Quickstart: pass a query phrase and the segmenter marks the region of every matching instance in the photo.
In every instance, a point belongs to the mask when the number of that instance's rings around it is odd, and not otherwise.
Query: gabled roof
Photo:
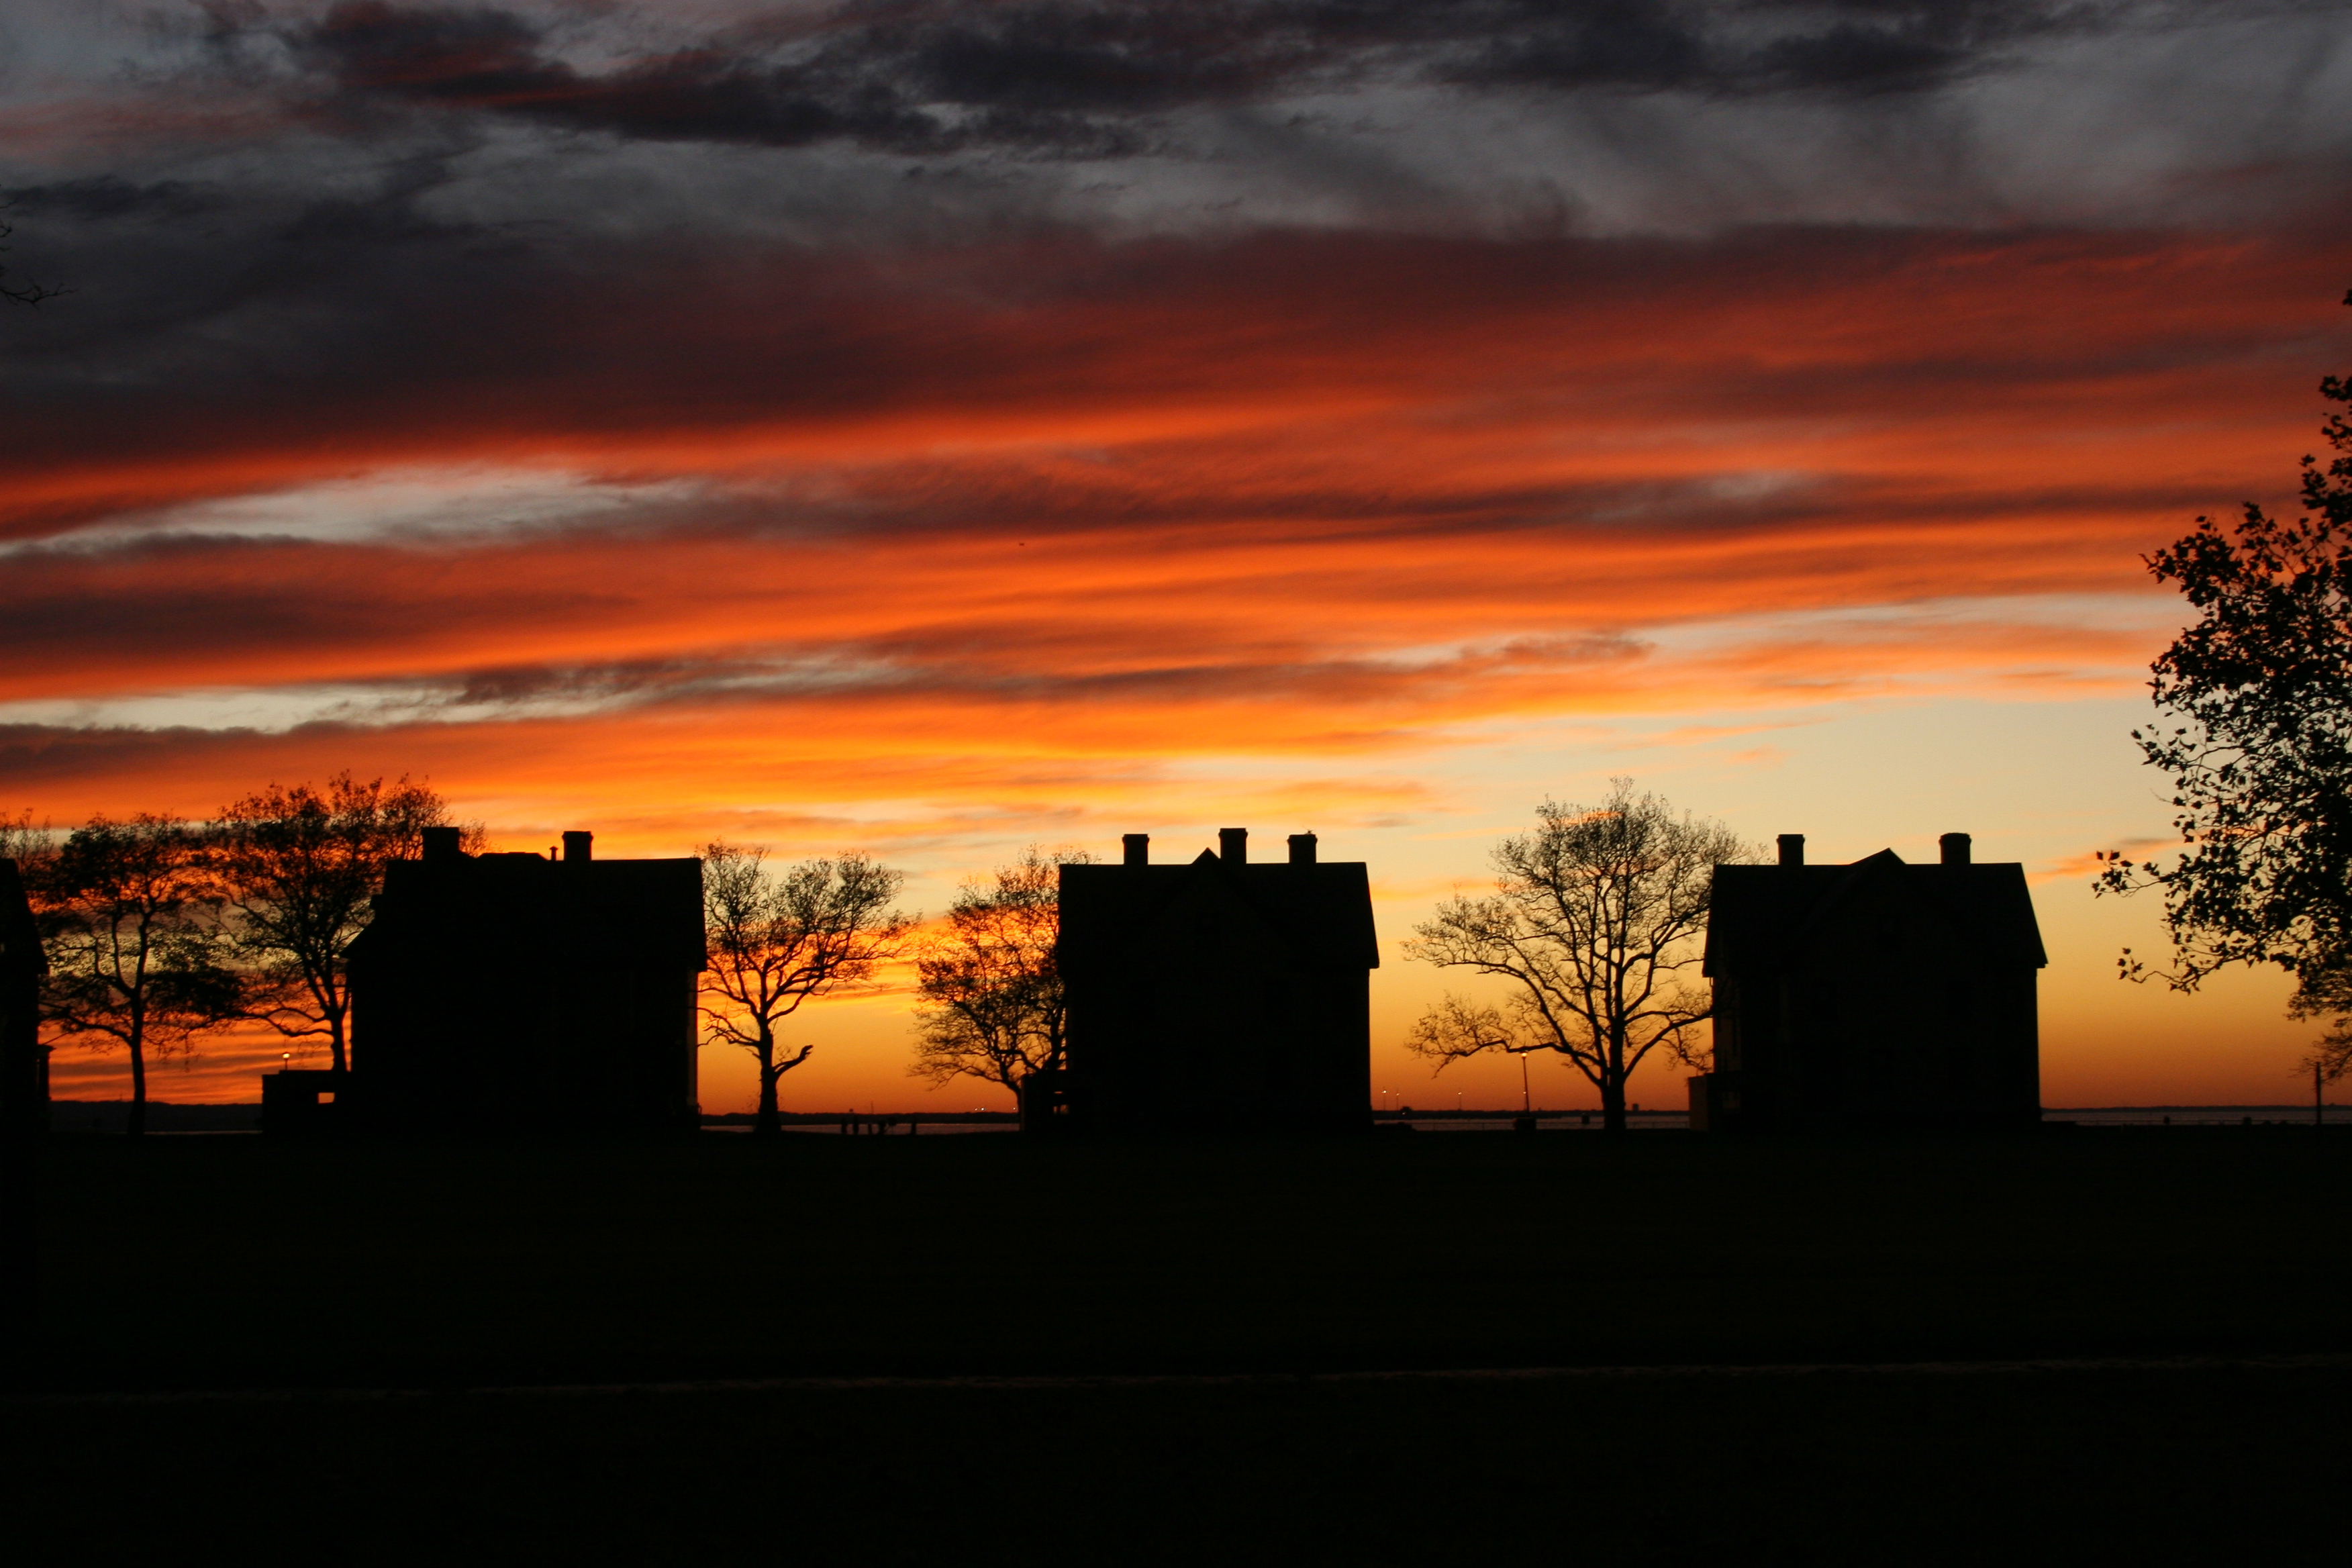
[[[353,953],[372,958],[392,944],[492,950],[524,959],[560,956],[566,961],[636,962],[701,968],[706,961],[700,861],[697,858],[551,860],[523,853],[391,862],[371,925],[354,942]]]
[[[1208,850],[1186,865],[1080,864],[1061,867],[1059,963],[1066,974],[1118,962],[1167,916],[1190,901],[1223,905],[1261,928],[1299,963],[1318,968],[1378,968],[1379,957],[1369,890],[1368,868],[1364,862],[1257,862],[1231,866]]]
[[[1874,896],[1909,904],[1927,922],[1948,931],[1984,962],[2044,967],[2047,963],[2021,863],[1908,864],[1887,849],[1848,865],[1724,865],[1716,867],[1703,973],[1712,976],[1767,967],[1809,949],[1841,913]]]
[[[46,960],[17,864],[13,858],[0,858],[0,971],[28,972],[37,975],[47,973]]]

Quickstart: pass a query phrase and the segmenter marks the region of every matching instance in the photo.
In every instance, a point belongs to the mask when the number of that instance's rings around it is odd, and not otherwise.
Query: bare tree
[[[368,922],[387,860],[420,854],[422,828],[449,822],[447,804],[429,787],[404,777],[387,788],[380,779],[361,784],[347,772],[333,776],[322,791],[306,783],[288,789],[274,784],[224,808],[208,828],[219,890],[235,915],[234,945],[248,965],[248,1013],[292,1039],[325,1039],[333,1070],[346,1068],[350,1002],[346,958],[350,946]]]
[[[759,1063],[760,1096],[754,1134],[770,1136],[781,1131],[775,1087],[782,1075],[805,1062],[815,1047],[806,1044],[786,1058],[775,1038],[779,1023],[814,997],[870,984],[881,965],[900,953],[918,919],[891,907],[903,883],[902,875],[860,854],[807,860],[779,873],[766,868],[764,849],[713,842],[701,849],[709,968],[704,978],[706,994],[715,999],[702,1008],[713,1038],[745,1049]]]
[[[1024,1078],[1061,1067],[1065,1052],[1066,1008],[1055,955],[1060,866],[1092,862],[1083,849],[1044,854],[1033,846],[1016,861],[961,888],[950,910],[945,931],[927,942],[918,955],[920,1037],[910,1073],[941,1086],[962,1075],[1002,1085],[1017,1097]]]
[[[1598,808],[1545,801],[1535,832],[1511,837],[1492,851],[1496,891],[1487,896],[1455,896],[1417,929],[1407,953],[1444,967],[1462,968],[1503,981],[1510,993],[1502,1007],[1449,995],[1414,1025],[1407,1047],[1444,1066],[1487,1051],[1553,1051],[1568,1058],[1601,1091],[1605,1128],[1624,1131],[1627,1080],[1655,1048],[1694,1067],[1705,1061],[1694,1028],[1711,1013],[1709,995],[1685,978],[1699,962],[1716,864],[1756,859],[1759,852],[1722,825],[1675,813],[1665,801],[1619,777]]]
[[[28,279],[16,281],[6,281],[7,268],[0,267],[0,298],[14,303],[33,306],[71,291],[65,289],[44,286]],[[13,235],[15,226],[4,218],[0,218],[0,242],[4,242]],[[5,243],[0,243],[0,253],[9,248]]]
[[[145,1131],[147,1058],[188,1053],[194,1035],[240,1016],[240,983],[229,966],[219,899],[209,889],[204,835],[188,824],[144,814],[121,823],[100,817],[72,833],[44,869],[36,898],[50,973],[44,990],[43,1015],[62,1035],[128,1048],[133,1079],[128,1131]]]

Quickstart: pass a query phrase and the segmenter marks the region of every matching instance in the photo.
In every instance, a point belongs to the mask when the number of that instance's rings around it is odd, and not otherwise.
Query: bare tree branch
[[[1002,1085],[1017,1095],[1024,1078],[1061,1067],[1065,1052],[1066,1011],[1057,962],[1059,869],[1062,865],[1091,863],[1083,850],[1060,850],[1047,856],[1033,845],[1017,861],[961,889],[948,914],[946,931],[926,942],[918,959],[920,1036],[911,1073],[941,1086],[962,1075]]]
[[[189,1052],[195,1035],[240,1016],[240,981],[225,961],[229,952],[219,898],[210,889],[203,835],[188,824],[142,814],[122,823],[100,817],[72,833],[44,866],[32,887],[50,972],[43,989],[42,1016],[63,1036],[127,1049],[133,1079],[129,1131],[144,1131],[148,1059]]]
[[[423,828],[449,821],[447,804],[430,788],[404,777],[387,788],[379,778],[362,784],[346,771],[331,779],[323,791],[306,784],[286,789],[274,784],[224,808],[207,828],[217,890],[236,917],[232,926],[236,950],[248,965],[247,1013],[292,1039],[324,1038],[334,1070],[346,1068],[350,1002],[346,958],[351,945],[368,922],[387,860],[420,854]]]
[[[0,265],[0,298],[17,304],[37,307],[46,300],[71,292],[68,289],[44,286],[28,279],[12,282],[6,279],[7,268]],[[0,219],[0,243],[4,242],[14,234],[14,226],[4,219]],[[5,243],[0,244],[0,252],[9,248]]]
[[[1500,1007],[1449,995],[1412,1027],[1406,1047],[1443,1067],[1487,1051],[1552,1050],[1570,1061],[1601,1092],[1605,1126],[1622,1131],[1627,1079],[1654,1049],[1692,1066],[1703,1061],[1695,1029],[1711,1012],[1708,995],[1695,981],[1717,864],[1754,859],[1760,853],[1723,826],[1676,814],[1657,795],[1634,793],[1631,779],[1619,778],[1598,809],[1544,802],[1536,832],[1509,837],[1492,853],[1497,879],[1492,895],[1454,897],[1417,928],[1406,952],[1424,961],[1505,982],[1507,998]]]
[[[714,842],[702,848],[706,935],[709,952],[702,1012],[712,1039],[747,1050],[760,1065],[760,1102],[754,1134],[772,1135],[781,1131],[775,1088],[780,1076],[807,1061],[815,1047],[808,1044],[789,1058],[778,1055],[777,1026],[813,998],[868,984],[884,963],[900,953],[918,919],[890,907],[903,883],[903,876],[861,854],[808,860],[779,874],[765,867],[765,849]]]

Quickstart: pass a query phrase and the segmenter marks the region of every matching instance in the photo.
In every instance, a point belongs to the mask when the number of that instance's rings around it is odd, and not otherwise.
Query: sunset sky
[[[1417,1105],[1517,1103],[1513,1064],[1428,1070],[1398,1042],[1448,979],[1398,953],[1412,925],[1546,795],[1589,801],[1622,773],[1755,839],[1803,831],[1814,859],[1931,856],[1943,830],[2029,869],[2044,931],[2043,1099],[2051,1105],[2294,1101],[2303,1042],[2276,975],[2233,975],[2193,999],[2116,983],[2117,949],[2164,950],[2154,906],[2090,899],[2089,854],[2169,839],[2162,781],[2137,763],[2147,666],[2185,613],[2139,563],[2201,512],[2291,501],[2297,458],[2315,446],[2321,374],[2352,371],[2352,7],[2335,4],[1270,0],[311,5],[16,1],[0,26],[0,183],[14,195],[8,271],[74,292],[0,318],[7,436],[0,495],[0,814],[209,813],[256,785],[355,773],[425,777],[509,849],[593,828],[600,854],[682,855],[716,835],[796,857],[863,847],[907,870],[912,908],[1034,842],[1188,858],[1237,824],[1270,856],[1297,830],[1372,869],[1384,963],[1374,978],[1375,1085]],[[909,1079],[903,994],[803,1014],[817,1056],[782,1086],[787,1107],[950,1110],[1010,1097]],[[157,1098],[247,1100],[271,1042],[215,1042]],[[67,1047],[55,1058],[61,1097],[127,1093],[121,1059]],[[750,1066],[705,1049],[705,1109],[748,1108]],[[1539,1100],[1597,1103],[1566,1066],[1537,1064]],[[1632,1097],[1679,1107],[1679,1072],[1658,1066]]]

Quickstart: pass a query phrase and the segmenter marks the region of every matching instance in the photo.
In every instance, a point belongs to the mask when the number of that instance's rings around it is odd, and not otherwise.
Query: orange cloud
[[[2329,313],[2331,252],[2316,240],[2138,234],[1984,236],[1787,231],[1691,242],[1466,241],[1302,234],[1119,246],[1066,236],[894,256],[742,251],[677,258],[674,287],[614,310],[606,270],[492,261],[477,297],[395,322],[356,309],[308,371],[247,377],[233,398],[131,377],[79,384],[26,416],[0,469],[0,808],[205,813],[259,783],[358,772],[426,775],[516,848],[586,824],[615,852],[674,852],[719,833],[796,854],[863,844],[917,864],[968,868],[994,842],[1105,842],[1115,828],[1172,819],[1387,824],[1457,807],[1438,759],[1538,724],[1658,722],[1672,742],[1758,731],[1855,701],[1961,694],[2021,700],[2134,692],[2179,612],[2137,559],[2199,512],[2284,487],[2314,416],[2306,381],[2352,346]],[[1415,876],[1382,886],[1385,908],[1444,890]]]

